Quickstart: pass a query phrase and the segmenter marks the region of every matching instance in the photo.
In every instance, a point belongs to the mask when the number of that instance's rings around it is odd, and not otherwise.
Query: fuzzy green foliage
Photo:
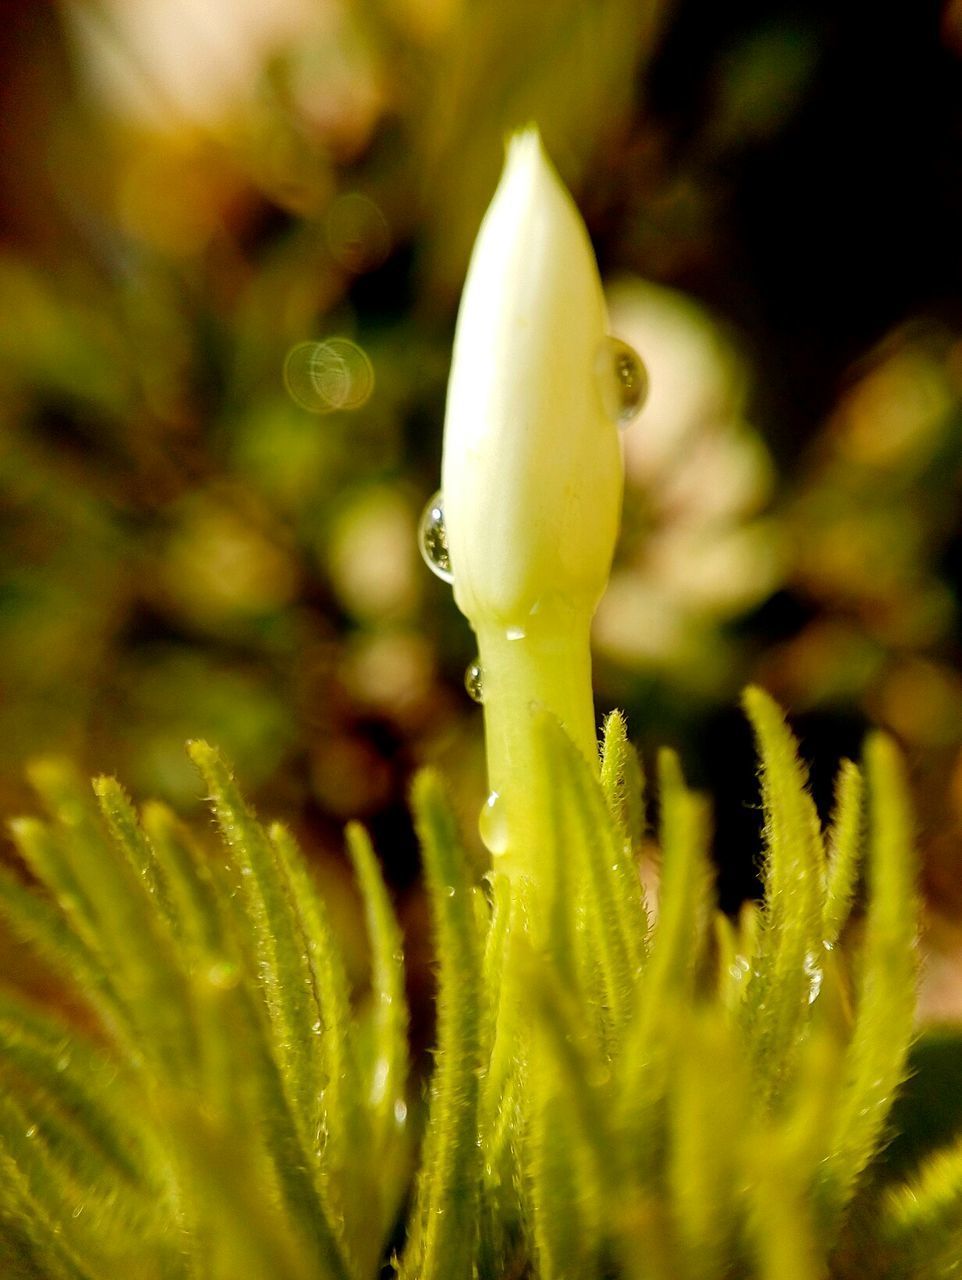
[[[707,804],[687,789],[677,757],[663,751],[657,768],[658,832],[645,837],[640,768],[619,715],[607,720],[599,775],[547,714],[531,727],[550,788],[546,844],[532,852],[531,877],[511,879],[494,865],[483,886],[474,885],[441,781],[429,771],[413,787],[438,963],[437,1047],[416,1171],[408,1129],[408,1051],[401,936],[371,845],[359,826],[347,838],[371,939],[371,1000],[354,1001],[335,932],[292,835],[254,819],[216,750],[191,744],[220,832],[219,856],[211,858],[166,809],[153,803],[137,814],[116,781],[98,779],[93,795],[61,764],[38,765],[32,776],[50,819],[15,822],[14,837],[38,889],[7,872],[0,879],[0,903],[9,924],[71,982],[86,1014],[68,1019],[6,992],[0,1000],[0,1267],[17,1280],[96,1280],[112,1274],[143,1280],[373,1280],[391,1257],[403,1280],[601,1280],[684,1280],[932,1279],[952,1274],[962,1254],[962,1147],[931,1156],[904,1186],[884,1182],[874,1169],[912,1042],[917,914],[906,790],[897,753],[883,736],[868,739],[863,770],[843,764],[830,828],[821,830],[794,739],[768,695],[750,689],[744,701],[757,738],[764,815],[763,902],[732,924],[713,905]],[[644,901],[640,857],[659,861],[657,907]]]

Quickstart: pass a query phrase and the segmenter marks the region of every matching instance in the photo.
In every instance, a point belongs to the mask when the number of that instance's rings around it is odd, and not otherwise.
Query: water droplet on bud
[[[483,704],[483,675],[480,663],[476,660],[469,664],[466,670],[464,680],[465,689],[472,700],[479,704]]]
[[[503,801],[498,792],[492,790],[483,806],[479,818],[479,833],[482,841],[493,856],[502,855],[508,849],[508,831]]]
[[[453,582],[453,577],[444,521],[442,495],[438,491],[426,504],[419,523],[418,542],[422,557],[433,573],[447,583]]]
[[[632,347],[617,338],[609,337],[603,343],[598,356],[596,367],[605,412],[620,429],[626,427],[640,411],[647,397],[648,387],[648,376],[644,363]]]

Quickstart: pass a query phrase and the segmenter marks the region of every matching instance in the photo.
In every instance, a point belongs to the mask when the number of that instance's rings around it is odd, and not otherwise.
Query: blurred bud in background
[[[728,697],[742,676],[721,631],[726,622],[748,611],[774,589],[784,572],[780,529],[765,513],[772,494],[773,464],[756,430],[745,420],[746,370],[732,346],[706,312],[681,294],[636,280],[623,279],[608,290],[612,330],[641,353],[649,371],[650,395],[640,422],[625,434],[626,484],[622,549],[595,623],[595,640],[600,654],[624,668],[642,671],[707,697]]]

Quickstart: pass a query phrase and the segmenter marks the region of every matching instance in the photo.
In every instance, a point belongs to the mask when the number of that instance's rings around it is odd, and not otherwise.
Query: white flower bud
[[[484,219],[472,255],[459,313],[447,399],[442,476],[444,514],[456,602],[477,631],[494,625],[524,629],[535,615],[590,617],[606,585],[619,524],[623,471],[617,425],[610,412],[613,373],[604,299],[593,251],[582,219],[542,148],[534,127],[511,139],[501,181]]]

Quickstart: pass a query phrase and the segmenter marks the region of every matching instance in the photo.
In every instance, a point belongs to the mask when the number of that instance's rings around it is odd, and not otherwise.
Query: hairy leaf
[[[760,759],[762,801],[765,819],[764,906],[763,926],[745,1006],[746,1019],[763,1097],[770,1100],[777,1094],[792,1066],[799,1037],[820,979],[823,956],[824,879],[825,857],[814,803],[806,790],[807,774],[797,755],[797,746],[779,708],[763,690],[749,687],[742,700],[755,732]]]
[[[829,859],[827,872],[824,920],[824,941],[830,948],[836,944],[849,914],[857,882],[864,832],[864,786],[861,773],[855,765],[846,760],[841,763],[836,784],[835,808],[828,836]]]
[[[437,774],[424,770],[414,782],[412,802],[423,854],[426,881],[430,897],[439,963],[437,1009],[437,1047],[427,1131],[424,1140],[410,1237],[399,1267],[402,1280],[472,1280],[477,1242],[477,1211],[481,1170],[478,1142],[478,1108],[482,1026],[481,957],[477,951],[470,886],[451,811]]]
[[[898,1087],[902,1082],[913,1034],[917,959],[916,944],[918,912],[915,896],[911,822],[907,792],[899,755],[890,739],[875,733],[867,742],[865,754],[869,801],[868,900],[865,934],[859,959],[856,1020],[843,1065],[843,1088],[831,1133],[829,1156],[823,1167],[825,1202],[830,1218],[836,1217],[852,1195],[856,1182],[883,1138],[886,1119]]]

